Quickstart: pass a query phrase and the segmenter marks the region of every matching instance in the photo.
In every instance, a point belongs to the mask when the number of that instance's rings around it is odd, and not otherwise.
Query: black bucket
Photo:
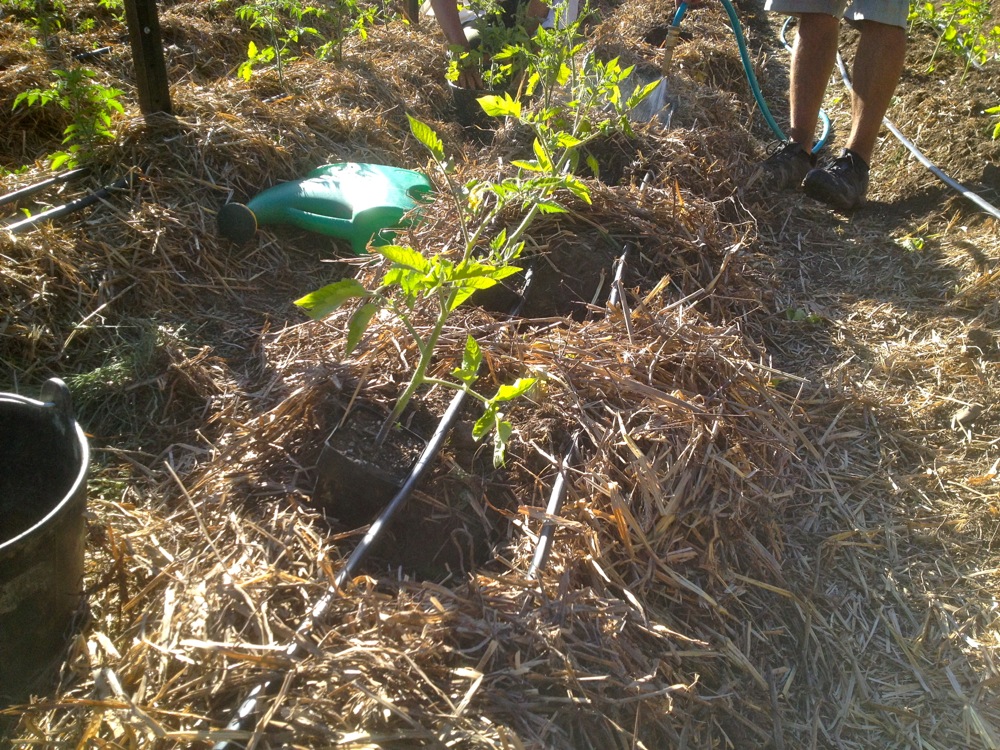
[[[89,462],[89,448],[83,431],[73,417],[69,390],[61,380],[51,379],[42,386],[41,402],[10,393],[0,393],[0,708],[25,701],[31,694],[48,689],[64,650],[73,620],[81,604],[85,541],[86,474]]]

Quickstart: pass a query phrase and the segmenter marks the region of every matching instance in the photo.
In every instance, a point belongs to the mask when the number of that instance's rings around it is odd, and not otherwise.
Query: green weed
[[[114,139],[111,127],[114,114],[125,112],[119,98],[124,94],[121,90],[103,85],[95,81],[95,72],[85,67],[79,67],[69,71],[56,69],[52,71],[56,79],[47,89],[34,89],[18,94],[14,101],[13,108],[25,105],[29,107],[55,105],[69,113],[71,123],[64,129],[62,142],[66,149],[51,155],[51,169],[74,167],[85,161],[100,142]]]
[[[992,15],[989,0],[948,0],[944,2],[914,2],[910,4],[909,21],[911,31],[915,26],[922,26],[931,30],[937,35],[937,42],[926,72],[933,72],[938,54],[942,47],[948,49],[966,62],[962,78],[963,82],[971,65],[981,66],[995,57],[1000,46],[1000,26],[990,26]]]
[[[992,134],[993,140],[1000,139],[1000,105],[989,108],[984,111],[985,114],[996,116],[997,120],[993,127]]]

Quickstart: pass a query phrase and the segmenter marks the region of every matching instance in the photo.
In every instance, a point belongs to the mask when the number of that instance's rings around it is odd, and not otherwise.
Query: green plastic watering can
[[[426,175],[410,170],[382,165],[346,162],[327,165],[315,169],[302,179],[278,184],[260,193],[246,204],[228,203],[219,210],[217,220],[220,234],[241,245],[253,238],[259,225],[284,224],[349,241],[355,255],[365,254],[369,241],[384,244],[392,239],[392,230],[402,228],[404,215],[428,200],[433,187]]]

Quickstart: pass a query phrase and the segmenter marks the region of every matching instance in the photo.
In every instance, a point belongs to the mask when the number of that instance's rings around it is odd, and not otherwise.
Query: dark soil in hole
[[[505,488],[493,489],[486,478],[496,474],[491,463],[491,447],[472,440],[471,427],[478,415],[478,404],[467,400],[441,451],[434,459],[427,475],[399,509],[373,545],[364,567],[371,571],[394,570],[419,579],[441,580],[449,575],[471,571],[491,557],[491,548],[497,536],[492,520],[501,518],[495,510],[485,510],[490,506],[506,506],[510,501]],[[340,404],[331,409],[329,428],[332,432],[317,461],[317,480],[312,502],[326,512],[329,522],[340,530],[363,527],[376,521],[398,493],[434,431],[453,394],[446,392],[423,397],[410,414],[403,415],[406,426],[393,431],[381,450],[373,449],[375,437],[385,417],[384,411],[368,404],[355,404],[343,425],[337,426],[344,413]]]
[[[552,244],[545,253],[517,261],[524,271],[488,289],[476,291],[468,302],[497,314],[536,318],[569,316],[575,320],[583,320],[591,304],[603,305],[607,299],[614,276],[614,264],[618,256],[606,247],[585,246],[570,240],[566,242]]]
[[[373,549],[368,568],[399,570],[404,574],[423,580],[440,581],[449,576],[472,571],[491,557],[491,532],[488,522],[477,514],[471,504],[462,504],[460,497],[450,496],[443,500],[418,492],[413,495],[399,512]]]
[[[406,480],[412,467],[425,447],[425,441],[401,424],[393,428],[382,445],[376,445],[375,440],[386,414],[368,404],[355,404],[342,424],[343,410],[339,408],[333,422],[336,426],[324,446],[317,462],[317,480],[313,501],[335,519],[349,526],[363,525],[383,510]]]
[[[533,260],[533,274],[530,287],[519,315],[529,318],[538,318],[567,316],[579,321],[585,317],[590,304],[601,304],[607,299],[613,277],[613,265],[616,257],[608,248],[569,241],[552,243],[546,252]]]
[[[473,440],[472,425],[480,413],[478,404],[466,400],[460,417],[435,461],[436,470],[409,500],[386,531],[384,541],[376,546],[368,568],[375,570],[391,569],[424,580],[442,580],[448,576],[470,572],[489,562],[493,557],[493,547],[508,536],[503,511],[516,505],[510,494],[508,471],[492,467],[492,444]]]

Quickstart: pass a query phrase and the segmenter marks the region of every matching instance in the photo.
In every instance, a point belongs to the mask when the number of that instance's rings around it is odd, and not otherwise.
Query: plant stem
[[[405,389],[396,402],[392,411],[381,427],[375,439],[375,447],[380,447],[384,442],[394,424],[398,421],[417,389],[427,381],[426,375],[438,340],[442,332],[458,290],[452,290],[446,294],[439,289],[438,301],[440,306],[437,319],[431,333],[423,345],[419,346],[420,354],[418,363]]]
[[[431,377],[424,378],[424,383],[428,385],[435,385],[458,391],[462,391],[484,404],[489,404],[489,399],[474,390],[468,384],[461,382],[462,383]]]

